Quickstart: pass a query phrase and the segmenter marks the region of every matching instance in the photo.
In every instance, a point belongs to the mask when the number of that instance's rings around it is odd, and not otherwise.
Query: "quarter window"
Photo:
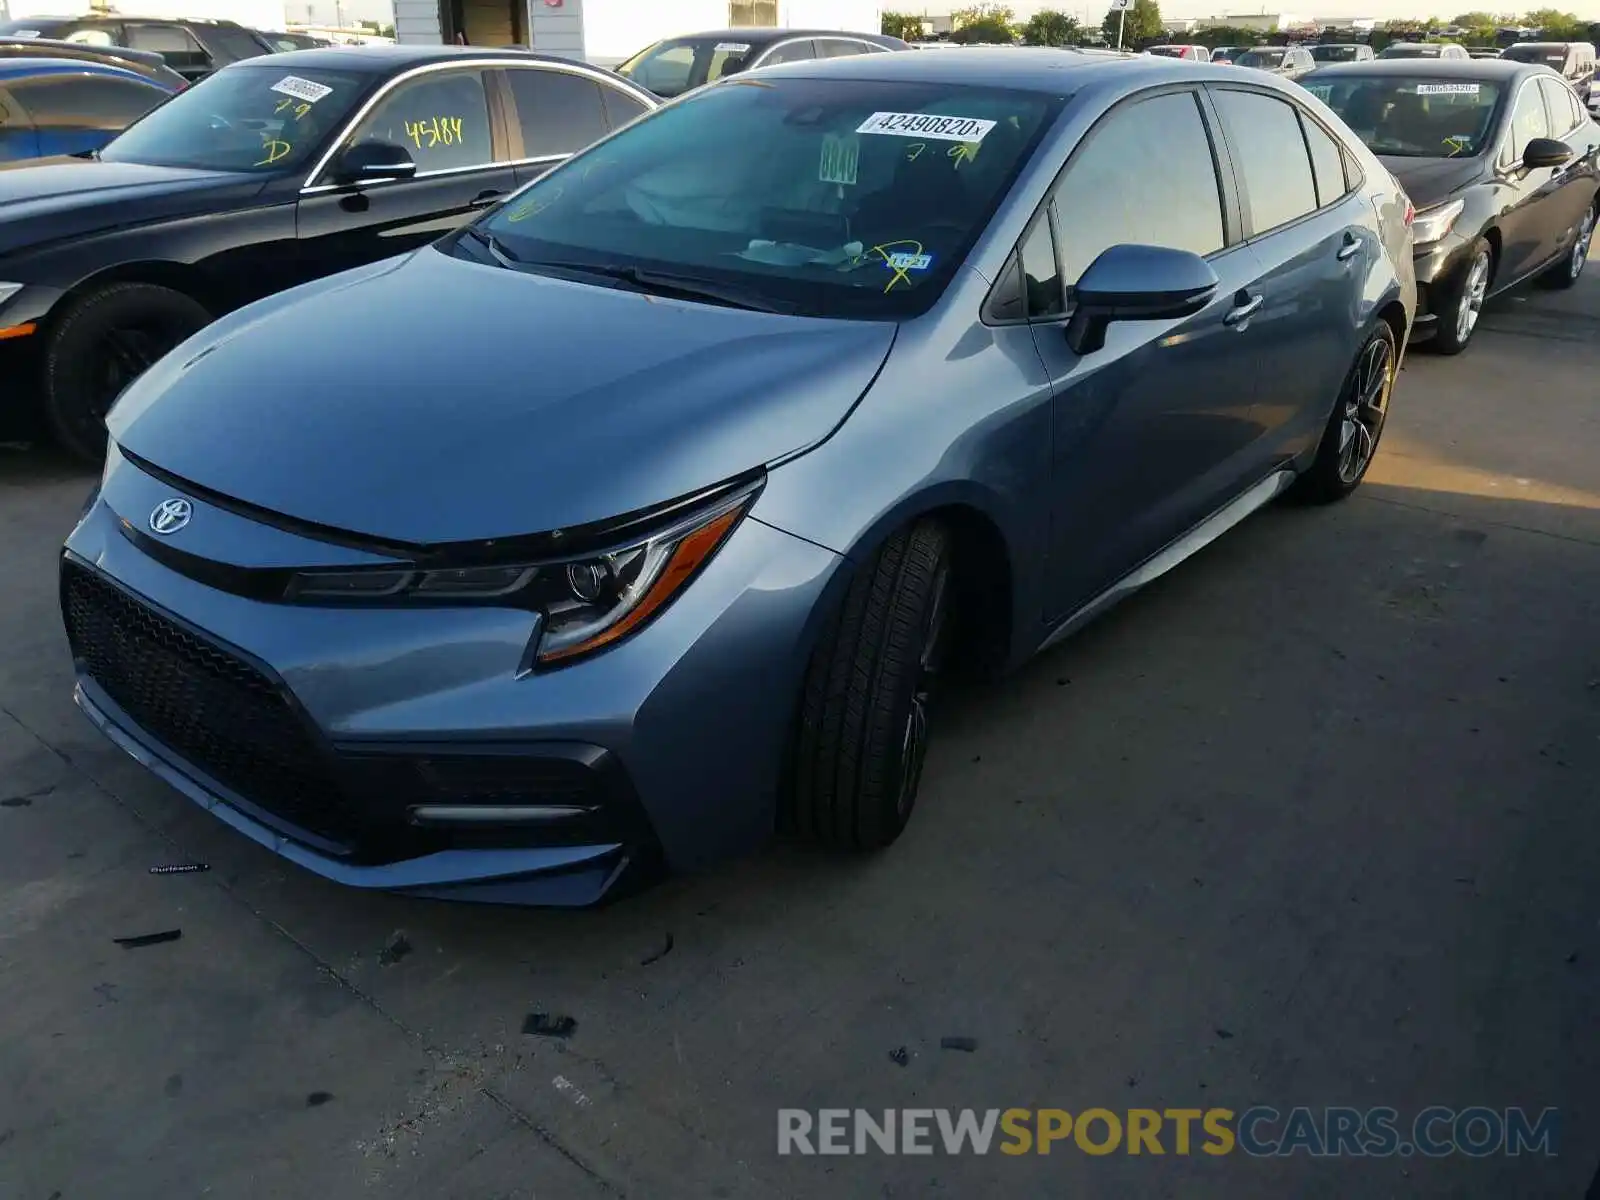
[[[1321,207],[1330,204],[1344,195],[1347,190],[1341,150],[1332,137],[1319,125],[1301,112],[1301,120],[1312,163],[1318,200]]]
[[[1259,93],[1220,89],[1212,94],[1231,134],[1230,142],[1253,234],[1259,235],[1316,210],[1318,203],[1312,167],[1295,108],[1284,101]]]
[[[413,157],[422,172],[467,168],[493,162],[488,108],[482,76],[477,70],[426,74],[398,87],[374,109],[352,140],[357,144],[378,141],[402,147]]]
[[[1523,87],[1519,92],[1512,116],[1511,127],[1511,145],[1513,161],[1520,161],[1525,153],[1528,143],[1537,138],[1550,137],[1549,123],[1538,87],[1530,84]]]
[[[1224,241],[1221,193],[1210,141],[1194,93],[1175,91],[1118,108],[1100,123],[1068,168],[1055,195],[1063,279],[1072,285],[1101,253],[1114,245],[1130,243],[1166,246],[1205,255],[1222,248]]]
[[[842,39],[817,39],[814,43],[821,57],[829,58],[855,56],[867,52],[868,47],[864,43]]]
[[[523,155],[532,158],[571,154],[604,136],[608,132],[599,85],[587,77],[562,71],[538,69],[513,69],[508,74],[523,139]]]
[[[609,129],[617,129],[649,111],[648,106],[640,100],[616,87],[601,85],[600,90],[604,109]]]
[[[1569,88],[1553,78],[1545,78],[1538,81],[1543,92],[1553,134],[1565,134],[1577,125],[1569,100],[1572,95]]]

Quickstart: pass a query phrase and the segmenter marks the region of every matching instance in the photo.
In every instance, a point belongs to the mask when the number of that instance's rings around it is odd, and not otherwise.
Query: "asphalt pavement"
[[[455,906],[345,891],[280,862],[152,779],[102,739],[74,709],[53,561],[91,480],[37,453],[0,453],[0,1199],[358,1196],[472,1200],[786,1196],[1581,1197],[1600,1163],[1600,502],[1600,269],[1569,294],[1532,291],[1495,304],[1475,345],[1459,359],[1409,355],[1379,458],[1358,497],[1329,510],[1268,510],[1013,679],[952,695],[940,715],[916,821],[888,855],[849,862],[784,847],[589,914]],[[778,1156],[779,1108],[1247,1108],[1264,1105],[1560,1109],[1557,1155],[1329,1158],[1084,1152],[1067,1140],[1047,1155]],[[171,930],[182,938],[130,948],[112,939]],[[152,876],[150,867],[191,863],[210,871]]]

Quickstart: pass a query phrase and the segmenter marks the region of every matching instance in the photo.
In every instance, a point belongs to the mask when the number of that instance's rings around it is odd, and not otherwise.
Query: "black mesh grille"
[[[314,834],[348,845],[358,831],[356,816],[315,746],[304,723],[270,679],[234,655],[195,636],[101,578],[69,561],[63,564],[63,611],[69,641],[87,673],[145,732],[247,800]]]

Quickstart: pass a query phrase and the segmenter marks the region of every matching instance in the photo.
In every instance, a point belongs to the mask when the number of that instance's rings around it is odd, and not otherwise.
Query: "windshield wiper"
[[[462,231],[464,236],[470,237],[488,250],[500,265],[509,268],[520,265],[522,261],[509,251],[491,234],[475,226],[468,226]]]
[[[641,270],[636,267],[583,262],[543,261],[533,262],[522,261],[520,265],[534,269],[547,268],[551,270],[598,277],[626,283],[638,290],[652,294],[704,301],[729,307],[770,313],[787,314],[794,312],[794,306],[773,301],[755,292],[695,277]]]

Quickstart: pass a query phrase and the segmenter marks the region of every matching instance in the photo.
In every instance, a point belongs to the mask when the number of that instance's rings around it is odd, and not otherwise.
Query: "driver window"
[[[494,161],[487,101],[482,75],[476,69],[427,74],[399,86],[375,107],[352,138],[351,144],[382,142],[404,148],[418,165],[419,174],[487,165]]]
[[[1574,125],[1570,108],[1567,102],[1568,90],[1565,85],[1554,79],[1546,78],[1538,81],[1545,94],[1546,108],[1551,117],[1552,131],[1551,136],[1559,136],[1570,132]]]
[[[1520,90],[1512,116],[1510,145],[1512,163],[1520,162],[1530,141],[1550,136],[1549,125],[1539,88],[1531,82]]]

